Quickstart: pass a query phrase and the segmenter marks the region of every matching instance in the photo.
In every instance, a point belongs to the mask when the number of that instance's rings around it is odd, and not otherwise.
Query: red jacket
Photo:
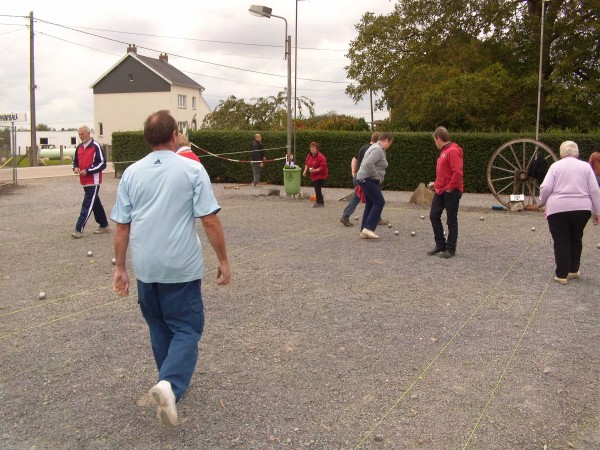
[[[443,147],[437,161],[436,172],[436,179],[434,185],[435,192],[440,195],[447,190],[452,191],[456,188],[463,193],[463,149],[453,142],[450,142]]]
[[[81,185],[86,186],[99,185],[102,181],[102,172],[106,167],[106,163],[104,156],[98,143],[92,139],[91,140],[86,147],[82,142],[76,149],[73,161],[73,168],[78,168],[86,171],[86,175],[80,175],[80,181]]]
[[[326,158],[319,150],[314,157],[310,151],[306,158],[306,165],[310,173],[311,181],[313,181],[321,179],[326,180],[328,177],[328,167]],[[310,171],[310,168],[319,169],[318,171]]]

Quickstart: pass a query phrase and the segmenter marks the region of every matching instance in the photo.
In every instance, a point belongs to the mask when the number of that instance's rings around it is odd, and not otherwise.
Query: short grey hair
[[[89,126],[87,125],[83,125],[78,128],[78,132],[82,130],[84,130],[90,133],[91,133],[91,130]]]
[[[579,152],[577,144],[573,141],[564,141],[560,146],[560,157],[562,158],[570,156],[574,157],[578,157],[579,156]]]

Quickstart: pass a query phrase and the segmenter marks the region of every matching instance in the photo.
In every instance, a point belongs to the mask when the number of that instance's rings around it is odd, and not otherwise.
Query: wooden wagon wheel
[[[546,168],[558,159],[551,148],[539,141],[524,138],[510,141],[505,143],[494,152],[487,166],[487,180],[490,191],[499,202],[507,208],[511,207],[511,195],[523,195],[523,203],[527,205],[537,205],[537,199],[539,195],[539,183],[532,173],[532,165],[537,158],[544,158]]]

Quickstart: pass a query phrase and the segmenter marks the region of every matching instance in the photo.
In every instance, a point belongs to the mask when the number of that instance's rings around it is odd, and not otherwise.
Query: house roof
[[[129,52],[114,65],[90,86],[90,88],[94,88],[97,84],[105,78],[127,58],[133,58],[165,80],[172,85],[188,87],[199,89],[200,91],[204,91],[203,87],[185,74],[167,62],[162,60],[148,57]]]

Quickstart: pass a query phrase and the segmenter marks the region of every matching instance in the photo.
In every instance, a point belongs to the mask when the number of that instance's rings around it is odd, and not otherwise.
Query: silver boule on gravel
[[[535,227],[531,227],[531,231],[535,231],[537,229]]]
[[[112,258],[112,260],[111,261],[114,266],[116,263],[116,258]]]
[[[411,236],[415,236],[416,234],[416,232],[415,231],[411,231],[410,235],[411,233]]]
[[[392,228],[392,224],[390,224],[392,223],[388,224],[388,228]]]
[[[421,215],[421,219],[425,219],[425,216],[423,215]]]
[[[395,232],[395,235],[399,235],[399,231],[397,229]]]
[[[483,221],[484,219],[483,215],[482,217],[481,215],[480,220]]]
[[[38,299],[41,300],[47,299],[46,298],[46,293],[44,292],[40,292],[38,295]]]
[[[88,257],[92,257],[93,256],[93,252],[92,251],[88,251],[87,254]]]

